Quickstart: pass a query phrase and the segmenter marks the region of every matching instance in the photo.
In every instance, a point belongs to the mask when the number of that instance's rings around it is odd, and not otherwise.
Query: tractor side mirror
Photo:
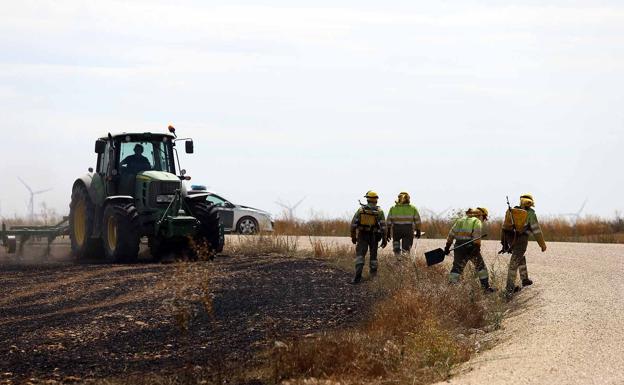
[[[185,149],[187,154],[192,154],[194,151],[194,145],[193,140],[190,139],[185,141]]]
[[[100,154],[104,153],[105,151],[106,145],[106,141],[102,140],[97,140],[95,143],[95,153]]]

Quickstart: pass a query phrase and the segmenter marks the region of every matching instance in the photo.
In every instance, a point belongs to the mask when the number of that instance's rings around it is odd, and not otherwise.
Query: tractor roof
[[[129,136],[134,137],[140,137],[155,136],[175,138],[174,135],[168,132],[119,132],[117,133],[111,133],[111,136],[114,138]],[[105,140],[108,138],[108,134],[99,138]]]

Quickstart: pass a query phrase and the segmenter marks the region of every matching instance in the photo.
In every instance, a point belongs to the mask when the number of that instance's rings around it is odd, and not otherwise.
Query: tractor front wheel
[[[138,257],[140,240],[139,231],[139,219],[136,207],[132,204],[111,204],[106,206],[103,217],[102,236],[106,260],[111,263],[118,262],[135,262]]]
[[[195,238],[195,242],[204,243],[210,248],[210,252],[219,253],[223,250],[223,239],[221,231],[221,225],[219,211],[216,206],[203,201],[189,203],[190,205],[191,213],[200,223],[198,234]]]

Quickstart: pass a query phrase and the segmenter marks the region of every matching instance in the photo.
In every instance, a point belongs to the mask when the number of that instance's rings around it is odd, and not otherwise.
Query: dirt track
[[[533,242],[528,252],[528,273],[535,283],[520,293],[515,300],[525,304],[521,310],[512,314],[504,321],[503,328],[498,337],[502,341],[491,350],[479,355],[472,361],[460,368],[460,373],[451,380],[452,384],[624,384],[624,245],[550,243],[548,251],[542,254]],[[496,243],[488,243],[486,251],[491,261],[496,261],[495,253]],[[508,262],[507,257],[498,260]]]
[[[186,366],[201,366],[206,372],[227,371],[227,365],[252,365],[255,353],[277,339],[299,336],[348,324],[361,317],[367,303],[364,292],[348,284],[349,274],[319,261],[266,256],[257,258],[245,257],[220,257],[214,262],[199,262],[195,263],[210,272],[210,284],[214,295],[212,317],[198,305],[199,316],[191,322],[188,335],[183,334],[166,302],[173,296],[162,288],[179,278],[173,265],[151,264],[120,265],[76,264],[65,262],[50,262],[38,265],[10,263],[0,256],[0,285],[2,292],[0,299],[0,383],[20,382],[30,378],[71,381],[76,379],[101,378],[139,373],[173,373]]]

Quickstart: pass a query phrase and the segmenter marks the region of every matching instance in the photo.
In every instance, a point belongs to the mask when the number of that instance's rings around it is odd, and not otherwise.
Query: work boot
[[[362,274],[363,266],[357,266],[356,269],[355,275],[351,283],[355,285],[360,283],[362,279]]]
[[[529,286],[533,284],[533,281],[528,278],[522,280],[522,286],[524,287]]]
[[[513,291],[505,290],[504,294],[504,298],[507,302],[511,300],[513,296]]]
[[[371,279],[375,278],[377,275],[377,269],[371,269],[370,272]]]
[[[489,279],[487,278],[483,278],[485,279],[480,279],[481,285],[483,289],[486,294],[495,292],[497,290],[489,286]]]
[[[515,286],[511,288],[509,286],[505,289],[504,296],[507,301],[510,301],[515,293],[516,293],[520,292],[522,288],[518,286]]]

